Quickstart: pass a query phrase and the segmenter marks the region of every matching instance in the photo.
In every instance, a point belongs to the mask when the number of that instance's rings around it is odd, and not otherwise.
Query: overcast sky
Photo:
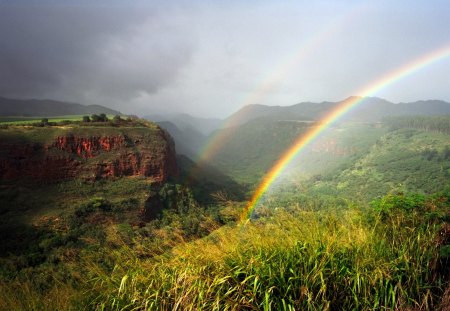
[[[101,104],[129,113],[142,115],[165,112],[185,112],[202,117],[225,117],[247,104],[290,105],[305,101],[337,101],[357,93],[365,86],[386,73],[422,55],[450,44],[450,0],[368,1],[303,0],[293,1],[136,1],[130,6],[127,1],[0,1],[0,96],[19,98],[46,98],[90,104]],[[405,102],[423,99],[439,99],[450,101],[450,59],[446,58],[391,85],[375,95],[394,102]]]

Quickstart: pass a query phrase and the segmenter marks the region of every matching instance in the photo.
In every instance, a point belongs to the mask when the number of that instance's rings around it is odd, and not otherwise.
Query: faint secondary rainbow
[[[300,136],[289,149],[286,150],[281,157],[266,175],[257,188],[245,210],[243,215],[244,219],[248,219],[262,197],[272,184],[281,174],[292,160],[297,155],[310,143],[316,138],[334,122],[344,115],[354,107],[363,101],[364,97],[371,96],[383,89],[403,78],[450,55],[450,45],[449,45],[422,56],[411,62],[391,72],[367,86],[358,93],[362,97],[353,97],[343,102],[331,111],[306,133]]]
[[[319,31],[307,39],[297,48],[293,54],[285,58],[261,80],[257,83],[255,89],[246,96],[241,102],[241,107],[247,106],[248,110],[240,116],[244,117],[252,113],[252,109],[247,105],[257,104],[267,96],[267,94],[274,90],[281,80],[285,79],[290,72],[297,68],[299,64],[325,42],[343,27],[347,23],[351,21],[353,17],[361,15],[370,6],[370,1],[362,1],[343,14],[332,20]],[[196,161],[208,161],[212,157],[226,144],[226,140],[233,134],[238,125],[244,123],[240,118],[232,117],[223,123],[221,128],[226,130],[217,131],[203,146]]]

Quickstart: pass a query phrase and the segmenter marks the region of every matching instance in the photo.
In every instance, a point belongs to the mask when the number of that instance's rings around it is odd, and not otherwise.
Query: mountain
[[[384,193],[389,189],[387,180],[397,180],[394,176],[407,176],[406,172],[413,166],[418,172],[420,167],[425,167],[432,162],[423,160],[422,152],[427,152],[427,147],[434,153],[444,153],[443,148],[449,143],[450,116],[442,116],[395,116],[385,119],[379,123],[341,122],[330,127],[322,134],[318,136],[302,149],[300,158],[292,160],[285,174],[292,172],[291,177],[304,179],[313,178],[321,179],[332,177],[344,170],[368,153],[379,149],[375,148],[376,144],[389,137],[393,142],[371,157],[375,166],[380,168],[387,167],[395,175],[384,179],[383,183],[372,187],[364,192],[374,194],[373,189],[384,189]],[[302,135],[315,125],[311,123],[292,120],[276,121],[265,118],[259,118],[238,126],[220,130],[221,145],[209,159],[210,163],[229,176],[240,182],[253,184],[259,181],[283,154]],[[434,167],[426,169],[436,173],[432,179],[443,183],[443,177],[435,172],[441,170],[446,172],[448,164],[436,163]],[[389,165],[389,162],[406,161],[405,157],[410,154],[411,159],[407,167],[403,167],[398,162],[398,170],[406,170],[401,172]],[[418,186],[408,186],[409,190],[428,189],[423,183]],[[391,134],[400,130],[404,131],[411,137]],[[383,153],[387,153],[387,158],[378,163],[374,159],[383,159]],[[361,184],[368,175],[364,173],[361,177]],[[353,176],[350,183],[354,182],[359,179]],[[346,184],[346,180],[341,180],[337,183]],[[367,167],[369,163],[365,163],[358,166]],[[396,143],[401,151],[395,151]],[[429,191],[435,190],[439,187],[433,186]],[[417,175],[414,180],[422,180]],[[436,183],[428,182],[429,186]],[[357,191],[354,186],[351,191]]]
[[[199,132],[194,128],[190,126],[186,126],[183,130],[179,129],[174,123],[167,121],[155,122],[167,131],[174,138],[175,144],[176,153],[181,155],[185,155],[191,158],[195,158],[198,152],[206,140],[207,137],[203,134]]]
[[[87,115],[104,113],[106,114],[121,115],[121,112],[99,105],[84,105],[52,100],[41,100],[31,99],[25,100],[0,97],[0,115],[5,116],[46,116],[44,117],[70,115]]]
[[[143,118],[154,122],[168,122],[172,123],[179,129],[183,131],[193,129],[198,132],[206,136],[210,134],[219,127],[223,120],[215,118],[203,118],[195,117],[185,113],[180,114],[174,114],[162,115],[158,114],[146,116]]]
[[[314,104],[312,103],[303,103],[295,105],[283,107],[281,106],[270,106],[255,104],[245,106],[230,116],[222,123],[226,125],[225,127],[241,125],[255,119],[262,119],[275,121],[280,120],[311,120],[317,117],[319,113],[328,110],[331,103]]]
[[[403,126],[407,123],[401,123],[395,128],[391,128],[381,132],[367,133],[368,125],[359,125],[359,131],[351,130],[344,125],[342,133],[336,134],[332,133],[323,141],[294,161],[279,179],[279,186],[275,186],[267,200],[268,208],[275,206],[281,202],[285,204],[302,202],[305,197],[314,197],[322,203],[333,201],[340,205],[350,201],[363,205],[388,193],[392,195],[397,194],[415,193],[428,194],[443,191],[450,186],[450,122],[441,132],[434,129],[425,129],[421,126]],[[335,140],[340,136],[347,136],[348,140],[340,138],[335,144],[323,144],[331,139]],[[304,174],[305,170],[302,166],[306,166],[306,173],[313,166],[315,176]],[[433,121],[434,117],[428,117]]]
[[[288,121],[275,121],[264,118],[260,118],[248,122],[240,126],[222,129],[223,140],[220,148],[209,159],[212,164],[216,166],[226,174],[241,182],[254,183],[260,179],[295,141],[299,137],[309,130],[314,125],[308,122]],[[349,125],[345,124],[332,127],[324,137],[319,137],[302,152],[302,159],[295,171],[307,176],[322,173],[325,168],[330,169],[338,166],[349,157],[353,157],[362,152],[387,131],[382,128],[367,125],[355,124]]]
[[[416,115],[431,115],[450,114],[450,103],[438,100],[425,100],[408,103],[400,103],[396,104],[380,98],[374,97],[365,97],[359,104],[354,107],[344,116],[343,120],[347,120],[365,122],[376,122],[387,116]],[[352,100],[356,97],[350,97],[342,101],[336,102],[323,102],[319,103],[305,102],[289,106],[279,106],[249,105],[244,107],[226,119],[224,123],[236,126],[258,118],[263,118],[267,120],[319,120],[324,114],[345,101]]]

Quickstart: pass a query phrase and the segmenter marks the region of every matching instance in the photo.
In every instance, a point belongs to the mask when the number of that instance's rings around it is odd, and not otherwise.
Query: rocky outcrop
[[[171,177],[178,174],[175,155],[175,148],[172,138],[161,128],[141,131],[137,134],[133,131],[129,134],[121,132],[117,135],[95,135],[91,136],[72,134],[59,135],[50,143],[32,143],[21,140],[8,139],[7,141],[0,141],[0,180],[6,180],[23,179],[40,182],[51,182],[78,177],[88,179],[95,179],[126,176],[145,176],[151,178],[156,182],[163,183]]]
[[[125,137],[121,135],[117,136],[109,137],[77,137],[73,135],[68,135],[70,136],[57,137],[56,141],[50,147],[54,147],[72,154],[76,154],[80,157],[85,158],[91,158],[96,156],[99,152],[104,151],[109,151],[123,147],[125,147]]]

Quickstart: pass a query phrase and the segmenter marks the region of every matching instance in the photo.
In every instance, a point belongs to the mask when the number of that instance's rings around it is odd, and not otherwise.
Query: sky
[[[321,0],[273,1],[194,1],[115,1],[88,1],[44,0],[38,1],[0,0],[0,97],[50,99],[88,104],[101,104],[128,114],[145,115],[167,113],[188,113],[195,116],[225,118],[247,104],[291,105],[301,102],[339,101],[353,95],[381,76],[425,54],[450,45],[450,2],[446,0],[348,1]],[[450,100],[450,56],[421,70],[374,94],[393,102],[406,102],[430,99]]]

